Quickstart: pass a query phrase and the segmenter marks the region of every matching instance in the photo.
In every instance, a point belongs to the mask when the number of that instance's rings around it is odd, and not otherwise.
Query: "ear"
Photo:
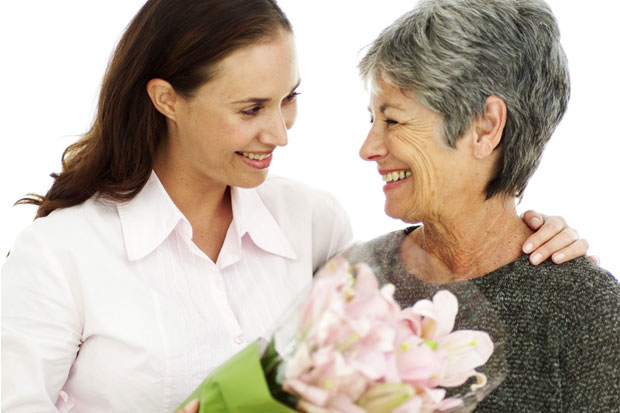
[[[493,95],[487,98],[485,106],[485,111],[484,115],[478,117],[475,121],[475,139],[473,143],[474,156],[478,159],[483,159],[490,155],[499,144],[505,127],[507,110],[504,100],[497,96]]]
[[[176,116],[180,99],[180,98],[170,83],[164,80],[157,78],[149,80],[146,86],[146,90],[155,108],[166,117],[172,120],[176,120]]]

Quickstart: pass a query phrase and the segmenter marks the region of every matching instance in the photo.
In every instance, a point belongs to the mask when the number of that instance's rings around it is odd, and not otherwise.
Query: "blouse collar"
[[[236,230],[238,240],[241,240],[244,235],[248,234],[254,243],[260,248],[269,253],[290,259],[296,259],[297,256],[294,250],[284,232],[272,214],[266,206],[255,188],[248,189],[244,188],[231,187],[231,195],[233,211],[233,224]]]
[[[117,204],[127,256],[130,261],[139,260],[151,253],[169,237],[172,232],[176,230],[184,237],[191,240],[192,236],[191,224],[171,199],[154,171],[152,171],[148,181],[140,192],[132,199],[126,202]],[[239,256],[241,252],[241,241],[244,235],[248,234],[255,245],[269,253],[295,260],[297,256],[281,227],[263,202],[255,188],[247,189],[232,187],[231,192],[233,219],[223,248],[229,246],[238,251]],[[228,240],[232,235],[235,239]]]

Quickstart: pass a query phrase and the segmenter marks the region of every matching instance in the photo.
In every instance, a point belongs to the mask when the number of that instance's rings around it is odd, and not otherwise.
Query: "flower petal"
[[[366,413],[366,410],[358,406],[350,399],[341,394],[335,396],[329,403],[329,412],[348,413]]]
[[[438,347],[448,353],[448,369],[453,370],[469,370],[480,366],[487,362],[493,351],[494,346],[489,335],[485,332],[470,330],[459,330],[448,335],[438,340]]]
[[[402,404],[392,411],[392,413],[420,413],[423,403],[422,399],[418,396],[412,396],[409,400]]]
[[[428,300],[421,300],[414,304],[413,308],[413,312],[431,320],[424,320],[424,333],[424,337],[428,339],[433,339],[449,333],[453,330],[456,315],[458,311],[458,301],[452,293],[446,290],[439,290],[433,297],[432,302]],[[434,323],[430,322],[432,319]]]
[[[443,411],[448,410],[455,408],[462,407],[463,405],[463,401],[459,399],[453,398],[447,398],[440,402],[436,409],[439,411]]]
[[[412,307],[404,309],[399,313],[398,317],[401,326],[408,328],[410,334],[413,334],[417,336],[421,336],[422,332],[422,319],[420,315],[414,312]]]
[[[363,294],[373,293],[379,290],[379,285],[378,281],[376,277],[368,265],[364,263],[362,263],[355,266],[356,271],[356,275],[355,288],[356,293]]]
[[[446,362],[445,352],[439,352],[433,351],[430,347],[425,344],[410,341],[404,343],[398,351],[397,358],[397,366],[401,380],[418,384],[425,383],[429,384],[435,378],[440,378],[445,368]]]
[[[312,367],[312,361],[310,357],[310,353],[307,344],[304,342],[299,342],[293,356],[293,357],[286,361],[285,377],[286,379],[293,378],[297,377],[307,370]]]
[[[329,397],[328,391],[308,384],[303,381],[295,379],[290,379],[283,382],[282,388],[286,391],[294,394],[316,406],[321,407],[326,407]]]

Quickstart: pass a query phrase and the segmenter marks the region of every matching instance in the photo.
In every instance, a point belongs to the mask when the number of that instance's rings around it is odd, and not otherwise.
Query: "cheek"
[[[297,114],[297,102],[293,102],[288,105],[284,106],[282,110],[285,123],[287,129],[291,129],[294,124],[296,120]]]
[[[434,169],[432,160],[429,149],[428,139],[421,137],[419,133],[404,128],[390,135],[389,140],[392,154],[405,163],[412,169],[412,173],[419,179],[429,179],[434,173]]]
[[[209,112],[205,112],[201,113],[193,113],[189,122],[185,125],[186,129],[184,134],[188,135],[191,139],[193,145],[206,146],[215,144],[219,137],[226,136],[227,130],[227,124],[223,121],[222,117],[214,116]]]
[[[254,139],[261,129],[261,124],[257,119],[247,120],[234,115],[222,114],[217,120],[210,125],[213,128],[209,130],[216,141],[212,144],[225,148],[227,150],[238,150]]]
[[[403,129],[394,134],[392,138],[393,154],[411,168],[413,180],[413,193],[411,194],[416,205],[428,205],[434,198],[439,178],[433,156],[432,137],[423,136],[415,131]]]
[[[225,133],[221,134],[222,140],[231,149],[235,150],[239,150],[240,147],[244,147],[254,140],[257,136],[259,132],[260,128],[253,124],[238,125],[230,126]]]

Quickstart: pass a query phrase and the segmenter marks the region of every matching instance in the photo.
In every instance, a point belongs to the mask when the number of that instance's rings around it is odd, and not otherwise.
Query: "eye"
[[[295,101],[300,92],[294,91],[284,98],[284,102],[287,103],[289,103]]]
[[[387,118],[383,121],[388,125],[388,127],[398,124],[398,122],[394,120]]]
[[[263,107],[262,105],[258,105],[256,106],[255,106],[250,109],[246,110],[242,110],[241,113],[247,116],[253,116],[257,114]]]

